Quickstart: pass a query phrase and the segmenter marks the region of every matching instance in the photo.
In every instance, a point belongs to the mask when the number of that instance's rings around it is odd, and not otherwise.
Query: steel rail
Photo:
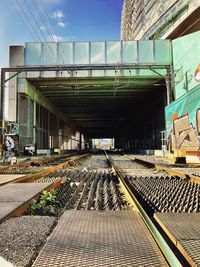
[[[145,223],[154,239],[165,257],[169,265],[174,267],[174,266],[178,267],[183,265],[178,258],[174,253],[170,247],[157,228],[151,219],[141,205],[125,181],[122,174],[114,164],[113,162],[109,157],[105,151],[107,159],[110,164],[110,165],[117,175],[120,182],[120,185],[125,193],[126,196],[133,206],[133,209],[137,210],[140,215]]]
[[[194,183],[199,184],[200,184],[200,178],[197,176],[190,174],[188,174],[182,171],[178,171],[173,169],[174,168],[165,167],[167,166],[163,163],[164,164],[158,164],[149,162],[145,160],[137,158],[138,157],[131,157],[127,155],[125,155],[123,156],[131,160],[141,164],[144,165],[151,167],[156,169],[156,171],[164,171],[170,175],[175,176],[177,176],[183,179],[189,180]]]
[[[0,184],[0,186],[2,186],[6,184],[12,183],[27,182],[35,180],[40,178],[40,176],[47,174],[52,172],[52,168],[54,168],[53,171],[55,171],[62,167],[66,164],[69,164],[69,162],[78,160],[80,158],[85,157],[89,154],[76,155],[76,152],[74,156],[74,154],[72,155],[66,156],[66,162],[62,163],[59,164],[53,167],[49,166],[46,170],[42,171],[39,171],[35,174],[30,175],[24,174],[24,176],[16,178],[15,178],[12,180],[6,181]],[[32,161],[28,163],[22,163],[16,164],[12,166],[8,166],[3,168],[0,168],[0,176],[1,174],[5,174],[3,175],[7,174],[1,173],[1,171],[3,171],[11,169],[17,167],[21,167],[23,168],[28,167],[30,166]],[[36,163],[42,163],[42,164],[50,162],[50,163],[57,160],[62,159],[63,156],[59,156],[61,157],[54,157],[33,161]],[[22,174],[23,176],[23,173]]]
[[[158,216],[155,214],[154,213],[154,217],[156,221],[167,235],[169,238],[174,244],[181,253],[187,260],[192,267],[197,267],[197,265],[193,260],[192,258],[181,244],[177,238],[176,240],[176,238],[165,225],[162,220],[160,220]]]
[[[46,175],[54,172],[60,169],[61,169],[66,166],[73,162],[74,162],[80,159],[88,156],[89,154],[88,152],[87,154],[79,155],[80,156],[75,156],[68,158],[65,162],[52,167],[37,173],[32,175],[28,175],[20,178],[16,181],[19,183],[24,182],[26,182],[34,181],[40,178],[44,175]]]
[[[191,257],[180,243],[173,235],[170,231],[159,218],[155,212],[153,216],[153,217],[161,228],[165,233],[171,241],[180,252],[186,260],[190,265],[191,266],[197,266],[196,264]],[[197,176],[185,173],[180,171],[174,170],[171,168],[165,166],[164,164],[162,165],[151,163],[150,164],[153,164],[156,170],[159,171],[164,171],[173,176],[177,176],[181,178],[187,180],[185,179],[189,180],[194,183],[199,184],[200,184],[200,180]],[[137,160],[138,164],[140,162],[143,164],[148,164],[150,163],[148,161],[142,160],[138,158],[132,157],[125,155],[124,156],[129,159],[134,160],[138,159]]]
[[[0,166],[0,173],[1,175],[1,171],[6,171],[13,168],[20,167],[24,168],[27,167],[31,166],[32,161],[33,162],[35,163],[42,164],[52,162],[55,160],[58,160],[64,156],[62,155],[63,156],[56,157],[52,156],[54,157],[48,157],[41,159],[31,160],[28,162],[23,161],[15,164],[14,165],[4,166]],[[69,156],[71,156],[70,154]]]

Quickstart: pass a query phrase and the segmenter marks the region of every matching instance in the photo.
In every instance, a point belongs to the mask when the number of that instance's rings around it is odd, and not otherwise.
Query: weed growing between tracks
[[[33,215],[46,215],[50,216],[55,215],[59,212],[59,209],[56,204],[57,204],[57,190],[53,189],[52,190],[48,192],[44,190],[41,194],[38,201],[34,200],[32,201],[28,210],[28,214]]]
[[[39,197],[38,201],[34,200],[32,201],[26,213],[26,215],[30,215],[49,216],[59,216],[65,207],[75,191],[77,186],[73,183],[72,185],[68,179],[66,182],[61,185],[58,189],[53,189],[48,192],[47,191],[43,191]]]

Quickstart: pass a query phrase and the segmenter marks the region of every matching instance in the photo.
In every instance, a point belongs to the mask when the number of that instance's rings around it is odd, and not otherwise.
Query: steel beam
[[[45,71],[64,71],[64,70],[68,71],[89,70],[108,70],[123,69],[148,69],[152,70],[161,69],[169,69],[171,65],[166,65],[146,64],[79,64],[74,64],[72,65],[54,65],[30,66],[23,66],[15,67],[3,68],[1,69],[5,72],[24,72]]]

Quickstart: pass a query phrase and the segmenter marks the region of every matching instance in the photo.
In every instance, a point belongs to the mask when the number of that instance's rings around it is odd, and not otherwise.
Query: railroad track
[[[200,221],[200,187],[197,177],[187,176],[187,174],[171,169],[162,166],[152,165],[157,171],[163,170],[170,174],[170,175],[162,177],[162,174],[155,177],[150,176],[148,177],[137,176],[133,177],[124,175],[125,172],[118,162],[108,157],[112,166],[118,175],[121,183],[122,183],[127,191],[127,195],[131,195],[133,200],[145,222],[148,226],[157,241],[157,242],[171,266],[180,266],[170,261],[172,255],[175,250],[181,265],[184,266],[200,266],[200,261],[199,250],[197,246],[200,243],[199,236],[195,229]],[[175,247],[169,254],[169,247],[167,250],[167,254],[165,248],[162,248],[163,242],[156,233],[158,230],[162,233],[170,247],[172,243]],[[141,160],[142,166],[147,163]],[[148,169],[150,166],[148,163],[147,165]],[[136,163],[140,163],[139,159]],[[197,243],[193,243],[194,239]],[[182,262],[183,258],[185,262]]]
[[[95,266],[110,266],[114,265],[119,266],[198,266],[196,258],[180,244],[185,244],[174,229],[170,228],[168,216],[172,216],[171,220],[178,220],[174,217],[181,214],[194,215],[199,214],[199,185],[184,179],[156,172],[152,177],[151,173],[156,169],[148,164],[133,161],[122,156],[114,155],[105,157],[96,155],[88,158],[76,168],[70,168],[66,162],[37,174],[27,176],[25,180],[32,184],[57,184],[58,224],[32,266],[48,266],[49,261],[55,266],[76,266]],[[150,177],[130,176],[124,170],[134,170],[138,173],[148,170]],[[199,219],[195,217],[194,221],[197,225]]]
[[[58,166],[58,170],[66,161],[69,164],[73,165],[74,164],[74,160],[76,160],[79,156],[78,154],[76,158],[76,154],[71,154],[73,155],[65,155],[57,157],[46,158],[41,160],[32,161],[28,163],[20,163],[13,166],[9,166],[2,168],[0,168],[0,186],[10,183],[20,182],[24,181],[28,181],[32,179],[33,178],[37,178],[46,173],[51,173],[51,170],[57,170],[57,168],[52,168]],[[80,155],[81,159],[82,155]]]
[[[194,173],[191,172],[191,171],[187,173],[187,172],[188,171],[184,170],[184,165],[181,165],[178,170],[176,165],[169,165],[164,163],[150,162],[146,160],[140,158],[128,156],[129,155],[124,155],[124,157],[132,161],[147,167],[148,168],[153,168],[157,171],[164,171],[171,176],[175,176],[179,177],[183,179],[189,180],[197,184],[200,184],[200,178],[199,180],[200,172],[200,170],[198,175],[197,171],[196,173],[194,168]],[[180,169],[182,169],[183,167],[183,170]]]
[[[0,174],[24,174],[35,173],[41,171],[42,169],[58,165],[59,164],[66,161],[69,157],[72,157],[77,155],[77,153],[72,153],[72,154],[57,156],[47,157],[40,159],[32,159],[21,162],[13,165],[5,166],[3,167],[2,165],[0,168]]]
[[[54,179],[54,177],[48,179],[48,181],[43,182],[43,176],[53,174],[59,172],[61,169],[66,168],[76,161],[88,156],[84,154],[79,156],[67,157],[66,159],[62,158],[62,163],[59,161],[57,161],[57,165],[47,169],[35,174],[21,177],[12,181],[10,181],[0,187],[0,223],[7,219],[14,216],[19,216],[23,214],[28,208],[30,204],[33,199],[38,199],[40,195],[43,190],[49,190],[57,188],[62,184],[62,180],[59,176],[59,179]],[[39,182],[36,182],[38,178]]]

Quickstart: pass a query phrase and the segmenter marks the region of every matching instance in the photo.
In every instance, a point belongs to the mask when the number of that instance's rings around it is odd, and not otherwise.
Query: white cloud
[[[59,19],[64,18],[64,15],[62,11],[61,10],[57,10],[53,12],[48,15],[53,19]]]
[[[66,39],[61,36],[55,35],[51,35],[51,37],[49,38],[52,42],[53,39],[53,42],[60,42],[65,40]]]
[[[46,28],[43,24],[41,27],[40,25],[40,30],[45,31],[46,31]]]
[[[64,28],[65,27],[65,23],[63,22],[58,22],[58,26],[61,28]]]

